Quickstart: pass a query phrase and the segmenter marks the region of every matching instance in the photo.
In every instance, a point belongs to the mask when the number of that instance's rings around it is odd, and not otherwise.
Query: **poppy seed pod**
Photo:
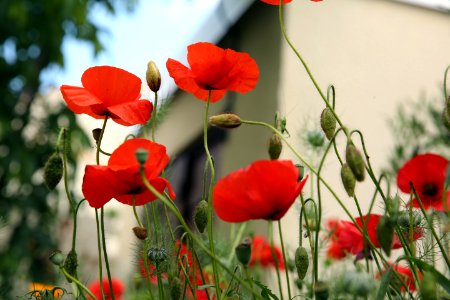
[[[391,252],[394,236],[394,228],[392,223],[389,217],[387,216],[382,216],[379,221],[376,227],[376,232],[378,241],[381,247],[385,253],[386,253],[389,257]]]
[[[208,210],[208,202],[203,199],[196,205],[194,212],[194,221],[197,228],[200,233],[203,233],[205,229],[208,222],[208,218],[207,214]]]
[[[275,160],[278,159],[281,153],[282,149],[282,143],[281,139],[277,134],[273,134],[270,138],[269,140],[268,149],[269,156],[271,160]]]
[[[249,264],[251,256],[251,247],[252,243],[251,238],[247,237],[237,246],[236,246],[235,250],[236,256],[238,260],[242,265],[246,266]]]
[[[159,70],[154,61],[149,61],[147,65],[146,78],[147,83],[149,87],[152,91],[156,93],[160,88],[161,82],[161,76]]]
[[[419,284],[419,289],[421,297],[421,299],[428,300],[436,300],[438,299],[437,292],[437,288],[436,279],[432,272],[424,272],[422,279]]]
[[[148,157],[149,153],[147,149],[142,148],[138,148],[135,153],[137,161],[139,162],[142,167],[146,162],[148,159]]]
[[[295,264],[297,271],[297,272],[299,279],[303,280],[305,278],[307,271],[309,267],[309,259],[308,254],[305,248],[306,247],[299,247],[296,249],[295,256]]]
[[[320,123],[321,127],[325,134],[328,140],[331,140],[335,132],[336,128],[336,119],[333,113],[330,108],[327,107],[322,111],[320,119]]]
[[[63,176],[63,161],[61,157],[58,153],[53,153],[50,157],[45,164],[44,169],[44,179],[45,183],[50,190],[56,189],[55,188],[60,181]]]
[[[77,277],[77,273],[78,261],[77,254],[75,250],[71,250],[68,254],[64,262],[64,268],[67,272],[69,274],[76,278]],[[71,283],[73,281],[69,278],[66,279]]]
[[[364,160],[360,152],[359,151],[351,141],[348,141],[346,149],[346,161],[355,177],[357,181],[363,181],[365,177],[365,167]]]
[[[92,130],[92,135],[96,143],[98,143],[99,139],[100,139],[101,131],[102,131],[101,128],[96,128]]]
[[[226,129],[239,127],[241,124],[241,120],[239,116],[235,114],[229,113],[223,113],[225,114],[221,114],[209,117],[209,124],[210,124],[217,127]]]
[[[146,228],[142,227],[133,227],[132,229],[136,237],[141,240],[145,240],[148,236],[148,233]]]
[[[64,263],[65,258],[61,251],[58,250],[58,251],[53,252],[49,257],[52,263],[58,266],[62,266]]]
[[[356,179],[351,169],[347,163],[344,163],[341,168],[341,172],[340,172],[343,185],[349,197],[353,197],[354,195],[355,187],[356,183]]]
[[[163,248],[158,247],[153,247],[148,250],[148,257],[150,260],[151,261],[155,263],[160,263],[166,260],[167,258],[167,253],[165,249]]]

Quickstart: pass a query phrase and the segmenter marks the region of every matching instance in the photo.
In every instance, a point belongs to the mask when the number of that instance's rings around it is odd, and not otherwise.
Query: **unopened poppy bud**
[[[149,249],[148,254],[148,258],[149,258],[151,262],[158,263],[165,261],[167,258],[167,253],[165,249],[163,248],[159,248],[153,247]]]
[[[438,299],[437,292],[437,288],[436,279],[434,275],[430,272],[424,272],[423,276],[419,284],[419,289],[421,297],[421,299],[428,300],[436,300]]]
[[[447,129],[448,130],[450,131],[450,116],[449,111],[448,109],[444,109],[442,114],[441,117],[443,124]]]
[[[49,257],[52,263],[58,266],[62,266],[64,263],[65,257],[62,253],[61,251],[55,251]]]
[[[390,256],[394,234],[394,228],[392,223],[389,217],[385,215],[380,218],[378,223],[376,229],[377,238],[381,247],[385,253],[389,256]]]
[[[329,109],[328,107],[323,110],[321,114],[320,121],[321,127],[325,134],[328,140],[331,140],[335,132],[336,128],[336,119],[333,113],[330,108]]]
[[[175,300],[179,300],[181,298],[182,292],[182,285],[181,280],[177,277],[175,277],[171,279],[169,283],[169,289],[171,297],[171,299]]]
[[[149,61],[147,65],[146,78],[147,83],[149,87],[152,91],[156,93],[160,88],[161,84],[161,76],[159,70],[154,61]]]
[[[222,114],[216,115],[209,117],[209,124],[210,124],[217,127],[227,129],[231,128],[235,128],[241,125],[241,120],[239,116],[235,114],[229,113],[226,113]]]
[[[92,130],[92,134],[93,138],[97,144],[98,140],[99,141],[101,133],[102,130],[100,128],[96,128]]]
[[[55,188],[60,181],[63,175],[63,161],[61,157],[58,153],[53,153],[50,157],[45,164],[44,169],[44,181],[48,188],[51,190],[55,189]]]
[[[194,222],[197,228],[200,233],[203,233],[207,225],[208,221],[208,202],[202,199],[197,205],[195,208],[194,213]]]
[[[353,197],[354,195],[355,187],[356,183],[356,179],[351,169],[347,163],[344,163],[341,168],[341,172],[340,173],[342,182],[345,189],[349,197]]]
[[[299,175],[297,179],[297,181],[301,181],[304,177],[305,173],[305,170],[304,166],[303,166],[299,164],[294,165],[297,167],[299,171]]]
[[[242,265],[247,266],[250,260],[251,256],[251,246],[252,242],[250,238],[246,237],[235,249],[236,256],[238,260]]]
[[[388,197],[386,200],[386,210],[391,218],[392,223],[396,223],[398,218],[399,211],[401,200],[397,194],[395,197]]]
[[[302,280],[305,278],[307,271],[309,267],[309,259],[308,254],[305,247],[299,247],[296,249],[295,256],[295,265],[297,270],[298,278]]]
[[[360,152],[359,151],[351,141],[350,140],[347,144],[346,151],[346,161],[349,166],[351,169],[357,181],[363,181],[365,177],[365,167],[364,160]]]
[[[148,158],[149,153],[147,152],[149,151],[143,148],[138,148],[135,153],[135,155],[137,160],[140,164],[142,167],[145,164]]]
[[[133,227],[132,229],[136,237],[141,240],[145,240],[148,236],[148,233],[146,228],[142,227]]]
[[[67,272],[69,274],[73,276],[73,277],[77,277],[77,271],[78,263],[77,254],[75,250],[71,250],[68,254],[64,262],[64,268]],[[69,278],[66,279],[71,283],[73,281]]]
[[[275,160],[278,159],[282,151],[282,141],[280,137],[276,134],[273,134],[270,138],[269,140],[268,149],[269,156],[271,160]]]
[[[322,281],[317,281],[314,285],[314,291],[315,299],[320,300],[327,300],[329,297],[329,288],[327,283]]]

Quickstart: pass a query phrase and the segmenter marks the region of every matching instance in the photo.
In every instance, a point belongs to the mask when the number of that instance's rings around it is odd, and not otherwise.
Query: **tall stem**
[[[287,285],[289,299],[291,299],[292,298],[291,293],[290,282],[288,266],[284,243],[283,238],[281,222],[279,219],[278,224],[278,228],[279,232],[280,240],[282,251],[283,259],[285,267],[285,273]]]
[[[277,279],[279,290],[281,300],[285,299],[284,298],[283,295],[283,291],[281,282],[281,278],[280,274],[279,265],[275,250],[273,238],[273,221],[269,220],[268,224],[269,236],[269,242],[272,254],[273,259],[275,263],[275,264]],[[287,268],[287,265],[284,266]]]

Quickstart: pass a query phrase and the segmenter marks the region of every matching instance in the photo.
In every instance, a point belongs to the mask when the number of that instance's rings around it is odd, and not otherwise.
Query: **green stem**
[[[65,276],[71,280],[80,288],[86,292],[92,299],[97,300],[97,299],[89,289],[76,278],[71,275],[62,267],[60,267],[60,269]]]
[[[151,129],[152,135],[152,141],[155,142],[155,137],[156,123],[157,113],[158,97],[158,93],[156,92],[154,92],[155,98],[153,107],[152,118],[152,125]]]
[[[100,165],[100,152],[101,144],[103,137],[107,122],[108,118],[108,116],[106,116],[103,123],[101,130],[100,135],[97,142],[96,160],[96,164],[99,165]]]
[[[103,271],[102,262],[102,257],[101,250],[102,248],[101,243],[101,239],[100,224],[98,214],[98,209],[95,209],[96,220],[97,240],[98,259],[99,271],[99,276],[100,286],[102,297],[103,299],[105,294],[103,288],[103,286],[102,281],[103,283],[103,276],[102,269]]]
[[[72,242],[72,246],[71,250],[74,251],[75,251],[76,245],[76,241],[77,223],[77,215],[80,205],[87,199],[82,199],[77,205],[75,211],[74,210],[73,221],[73,231]]]
[[[207,158],[210,168],[210,179],[208,197],[208,204],[207,225],[209,245],[212,255],[216,256],[214,243],[213,230],[213,194],[213,186],[215,174],[214,165],[209,149],[208,144],[208,122],[209,110],[211,94],[211,90],[209,90],[208,95],[207,101],[205,106],[204,125],[203,131],[204,143],[204,147]],[[215,260],[212,260],[213,273],[214,277],[216,291],[218,300],[220,298],[221,291],[220,288],[220,284],[217,265]]]
[[[237,247],[241,240],[244,232],[248,224],[248,222],[243,222],[245,223],[241,223],[237,233],[238,234],[234,235],[234,239],[231,247],[229,255],[226,261],[227,261],[227,264],[230,265],[232,261],[235,254],[235,248]]]
[[[269,238],[269,242],[272,254],[273,259],[275,263],[275,267],[276,271],[277,279],[279,290],[279,292],[281,300],[283,300],[283,291],[281,282],[281,278],[280,273],[278,261],[275,250],[273,238],[273,225],[272,220],[269,220],[268,223]],[[285,267],[287,268],[287,264]]]
[[[57,151],[59,151],[59,145],[62,141],[62,145],[63,151],[62,150],[63,162],[63,171],[64,187],[67,198],[69,202],[70,207],[70,211],[73,215],[75,210],[74,203],[75,203],[70,192],[68,185],[67,164],[67,151],[66,147],[67,135],[67,129],[65,128],[61,128],[58,139],[57,145]]]
[[[104,209],[102,206],[101,211],[101,231],[102,235],[103,253],[105,261],[105,265],[107,273],[108,281],[109,281],[110,295],[112,300],[115,300],[115,296],[112,284],[112,281],[110,269],[107,252],[106,245],[105,231],[104,224]]]
[[[446,101],[448,100],[447,87],[447,80],[448,74],[450,70],[450,65],[445,69],[444,76],[444,82],[443,86],[444,92],[444,100]]]
[[[280,240],[283,257],[285,268],[285,273],[287,285],[289,299],[291,299],[292,298],[291,291],[289,274],[287,258],[286,254],[285,249],[283,238],[281,223],[280,219],[278,222],[278,227]]]
[[[137,213],[136,206],[136,195],[133,195],[133,212],[136,220],[139,226],[139,227],[143,227],[142,222],[141,222],[139,217]]]

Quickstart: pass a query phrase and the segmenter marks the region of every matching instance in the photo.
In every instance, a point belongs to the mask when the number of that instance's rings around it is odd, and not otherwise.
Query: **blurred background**
[[[105,0],[59,1],[5,0],[0,3],[0,204],[0,299],[10,299],[25,293],[28,282],[57,283],[61,279],[47,258],[54,249],[67,251],[70,247],[72,225],[63,188],[50,193],[43,183],[42,166],[54,150],[59,127],[68,127],[71,133],[71,190],[77,199],[81,199],[81,181],[84,165],[95,162],[90,131],[101,126],[100,121],[83,116],[75,116],[67,110],[59,92],[60,84],[80,85],[82,72],[93,65],[111,65],[125,69],[145,80],[146,63],[154,59],[162,72],[161,107],[164,112],[158,124],[157,141],[167,147],[172,160],[168,175],[177,192],[177,202],[186,217],[190,219],[194,205],[199,201],[204,159],[202,148],[202,124],[203,104],[192,96],[177,90],[164,68],[168,57],[186,62],[186,45],[201,41],[217,42],[221,47],[247,52],[258,62],[261,74],[257,88],[246,95],[230,93],[212,108],[213,112],[232,111],[246,119],[273,122],[276,110],[286,118],[291,141],[305,157],[316,164],[323,144],[319,124],[319,116],[324,104],[296,57],[283,40],[279,28],[277,7],[251,0]],[[336,110],[349,128],[361,130],[366,137],[366,143],[374,169],[394,172],[399,163],[411,154],[441,146],[448,151],[448,138],[436,120],[436,114],[444,104],[442,88],[444,70],[450,62],[450,1],[446,0],[331,0],[315,3],[305,0],[295,0],[285,8],[285,20],[287,31],[307,62],[323,91],[331,84],[336,86]],[[266,147],[270,132],[262,128],[244,126],[234,131],[210,130],[210,141],[220,177],[255,160],[268,158]],[[114,275],[126,282],[137,268],[135,238],[130,231],[135,224],[131,208],[118,205],[112,201],[107,206],[108,247]],[[80,213],[78,244],[83,280],[89,282],[96,279],[96,248],[91,247],[97,238],[91,229],[96,220],[93,210],[86,205]],[[145,133],[149,128],[122,128],[109,123],[104,148],[111,153],[131,131]],[[326,164],[325,176],[340,195],[345,195],[339,179],[339,163],[331,158]],[[297,222],[298,210],[296,206],[283,221],[287,238],[295,246],[298,232],[289,229]],[[339,208],[330,197],[324,208],[325,217],[340,216]],[[356,188],[360,198],[371,197],[371,186],[362,184]],[[403,130],[409,123],[419,124],[408,139]],[[148,88],[144,85],[141,92],[147,99],[154,100]],[[286,149],[282,157],[295,159]],[[353,212],[352,199],[346,202]],[[255,222],[257,231],[261,224]]]

